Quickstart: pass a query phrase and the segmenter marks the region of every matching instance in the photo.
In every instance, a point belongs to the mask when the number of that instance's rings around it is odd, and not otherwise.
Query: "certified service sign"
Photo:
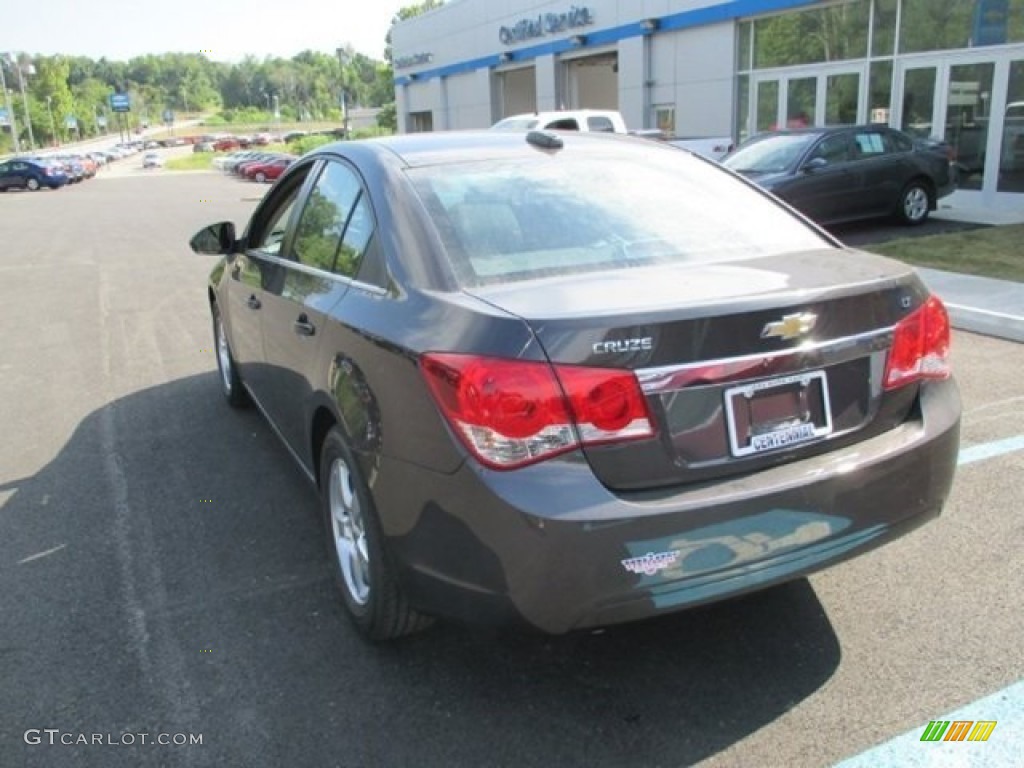
[[[522,19],[511,26],[502,26],[499,31],[499,38],[502,44],[511,45],[550,35],[556,35],[571,29],[592,25],[594,21],[594,15],[590,7],[582,7],[572,6],[567,12],[539,14],[535,17]]]

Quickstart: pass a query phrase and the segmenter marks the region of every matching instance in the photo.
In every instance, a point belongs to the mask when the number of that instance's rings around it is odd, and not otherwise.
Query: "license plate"
[[[826,436],[833,431],[826,375],[825,371],[813,371],[729,388],[724,395],[731,454],[737,457],[783,449]]]

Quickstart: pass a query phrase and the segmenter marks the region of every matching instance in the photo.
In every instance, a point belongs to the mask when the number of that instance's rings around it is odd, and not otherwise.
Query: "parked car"
[[[231,137],[217,139],[213,144],[213,151],[225,151],[238,149],[242,146],[240,142],[237,138]]]
[[[904,133],[881,125],[868,125],[788,130],[759,135],[747,141],[722,161],[725,166],[747,177],[819,223],[830,224],[895,215],[908,225],[921,224],[936,207],[938,200],[954,191],[956,179],[946,147],[929,140],[916,140]]]
[[[906,264],[849,249],[754,186],[709,161],[647,140],[581,133],[442,132],[331,144],[297,159],[259,204],[241,237],[231,222],[211,225],[190,240],[193,251],[220,255],[207,284],[221,392],[233,407],[256,401],[319,494],[332,568],[354,626],[371,638],[391,638],[424,626],[431,615],[490,622],[517,621],[554,634],[661,615],[794,579],[886,543],[938,515],[949,492],[958,454],[960,401],[949,363],[950,324],[942,303]]]
[[[273,159],[278,156],[276,153],[269,153],[261,151],[251,150],[247,150],[233,155],[230,160],[224,164],[224,168],[227,172],[242,175],[244,171],[244,167],[249,164],[263,162]]]
[[[14,158],[0,163],[0,192],[4,192],[9,189],[22,188],[32,191],[36,191],[44,187],[52,189],[56,189],[69,183],[69,178],[64,171],[63,167],[43,159],[33,160]]]
[[[63,155],[48,158],[49,162],[53,163],[59,166],[68,179],[70,184],[79,183],[88,177],[85,165],[75,156]]]
[[[155,152],[147,152],[143,158],[143,169],[162,168],[164,165],[163,159]]]
[[[533,130],[559,130],[614,133],[634,135],[662,141],[715,160],[721,159],[734,146],[731,137],[678,137],[669,135],[660,130],[628,131],[621,113],[611,110],[582,109],[527,113],[509,116],[492,125],[490,130],[518,132]]]
[[[281,158],[283,156],[278,153],[257,153],[252,156],[241,161],[233,165],[233,172],[238,175],[246,178],[250,169],[273,161]]]
[[[201,141],[193,144],[193,153],[211,152],[215,151],[214,142]]]
[[[278,179],[286,168],[294,161],[294,158],[283,157],[279,157],[268,161],[260,162],[254,164],[250,163],[245,168],[244,174],[245,178],[261,183]]]
[[[567,110],[519,114],[506,117],[493,125],[490,130],[500,131],[523,132],[536,129],[618,133],[626,134],[627,130],[621,114],[616,111],[583,109],[585,110]]]

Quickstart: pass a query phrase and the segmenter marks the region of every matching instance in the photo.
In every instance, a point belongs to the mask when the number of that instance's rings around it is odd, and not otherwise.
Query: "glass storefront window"
[[[980,190],[983,185],[987,141],[991,116],[989,112],[995,64],[989,63],[950,66],[945,121],[945,140],[954,147],[958,169],[958,185],[960,189]]]
[[[936,67],[922,67],[907,70],[904,79],[904,93],[901,128],[910,134],[921,137],[928,137],[934,133],[932,125],[936,83]]]
[[[826,83],[826,125],[853,124],[857,122],[858,100],[858,94],[860,82],[860,76],[854,72],[828,76]]]
[[[868,0],[854,0],[846,3],[759,19],[754,22],[754,67],[762,68],[847,60],[866,57],[867,51],[867,36],[870,4]]]
[[[786,128],[802,128],[814,125],[817,79],[813,76],[805,78],[792,78],[788,81],[787,96]]]
[[[893,66],[891,61],[876,61],[871,63],[869,78],[868,118],[871,123],[889,124],[890,120],[890,109],[892,90],[892,76]]]
[[[756,128],[757,132],[777,130],[779,87],[779,80],[771,80],[758,83],[756,92],[757,106],[757,119]]]
[[[751,48],[753,29],[753,22],[746,21],[739,24],[738,44],[738,69],[745,72],[751,68]]]
[[[1013,192],[1024,193],[1024,60],[1010,62],[1008,86],[1001,141],[999,175],[997,189],[1001,192]]]
[[[749,122],[750,100],[750,79],[748,75],[740,75],[738,78],[737,88],[736,137],[738,142],[743,142],[751,135],[751,131]]]
[[[872,33],[872,56],[889,56],[894,53],[895,43],[895,35],[897,23],[897,10],[898,0],[875,0]]]
[[[675,106],[668,104],[654,105],[655,127],[663,133],[667,137],[675,136]]]
[[[900,52],[908,53],[988,46],[1024,41],[1024,0],[907,0],[903,0],[900,27]]]

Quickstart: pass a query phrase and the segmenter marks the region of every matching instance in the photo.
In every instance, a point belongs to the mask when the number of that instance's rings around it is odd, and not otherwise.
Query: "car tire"
[[[370,493],[361,475],[359,466],[340,429],[333,426],[327,434],[322,447],[319,467],[321,506],[332,572],[350,618],[357,629],[366,638],[373,641],[390,640],[425,629],[433,621],[410,607],[398,583],[395,569],[384,546],[383,536]]]
[[[267,179],[265,173],[259,171],[255,176],[255,180],[259,183],[265,183]]]
[[[912,226],[920,225],[926,221],[930,212],[931,200],[931,195],[925,183],[919,180],[915,180],[908,183],[900,194],[898,216],[904,224]]]
[[[234,408],[244,408],[250,404],[248,393],[243,384],[234,361],[220,315],[218,308],[214,305],[212,310],[215,347],[221,391],[229,405]]]
[[[29,178],[26,182],[26,186],[28,190],[33,191],[38,191],[40,188],[40,184],[38,180],[34,178]]]

